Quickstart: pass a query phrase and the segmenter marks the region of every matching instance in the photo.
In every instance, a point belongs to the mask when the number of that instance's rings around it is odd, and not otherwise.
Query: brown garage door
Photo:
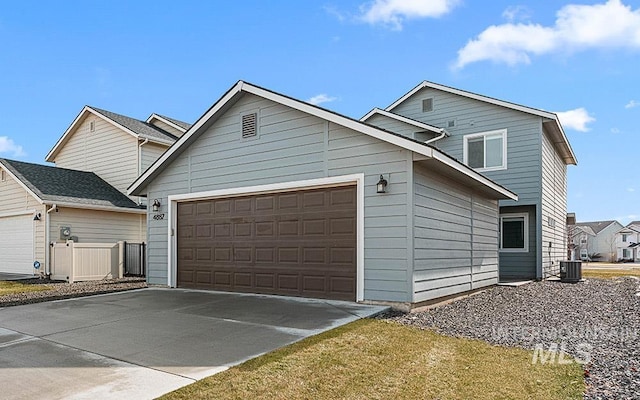
[[[197,201],[178,204],[178,287],[337,299],[355,301],[356,281],[356,186],[340,187]]]

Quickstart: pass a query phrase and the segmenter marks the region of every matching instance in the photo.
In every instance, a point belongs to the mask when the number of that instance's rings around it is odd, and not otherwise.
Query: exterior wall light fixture
[[[384,179],[383,175],[380,175],[380,178],[377,184],[377,193],[386,193],[386,188],[388,183],[387,180]]]
[[[154,199],[152,206],[153,212],[158,212],[160,209],[161,204],[159,199]]]

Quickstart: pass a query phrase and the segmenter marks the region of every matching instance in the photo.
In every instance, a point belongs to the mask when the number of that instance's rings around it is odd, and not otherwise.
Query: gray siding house
[[[441,151],[395,129],[376,127],[274,92],[240,81],[209,109],[184,135],[129,187],[128,195],[145,197],[156,207],[148,212],[148,282],[154,284],[182,287],[361,301],[380,301],[413,304],[497,284],[499,256],[499,200],[518,201],[517,195]]]
[[[531,108],[426,81],[417,86],[385,109],[374,109],[363,117],[362,121],[430,144],[518,195],[518,199],[500,199],[500,280],[542,279],[559,272],[559,261],[566,258],[567,245],[566,223],[567,165],[576,165],[576,158],[557,117],[554,113]]]

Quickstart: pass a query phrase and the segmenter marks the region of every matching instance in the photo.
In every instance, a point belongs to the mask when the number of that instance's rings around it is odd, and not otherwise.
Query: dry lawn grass
[[[377,320],[361,320],[351,324],[305,340],[250,361],[166,395],[162,399],[402,399],[581,399],[585,388],[582,368],[576,364],[566,365],[532,364],[532,351],[494,346],[481,341],[454,338],[394,323]]]
[[[628,269],[590,269],[583,269],[582,274],[583,278],[592,278],[613,279],[619,277],[629,276],[640,277],[640,269],[636,268]]]
[[[18,282],[6,281],[0,281],[0,296],[5,295],[27,292],[44,291],[52,289],[46,285],[33,285],[23,284]]]

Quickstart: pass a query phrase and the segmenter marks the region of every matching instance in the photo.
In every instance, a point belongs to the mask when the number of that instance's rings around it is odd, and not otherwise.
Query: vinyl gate
[[[146,266],[146,243],[133,243],[125,242],[124,251],[124,274],[128,276],[145,276]]]

